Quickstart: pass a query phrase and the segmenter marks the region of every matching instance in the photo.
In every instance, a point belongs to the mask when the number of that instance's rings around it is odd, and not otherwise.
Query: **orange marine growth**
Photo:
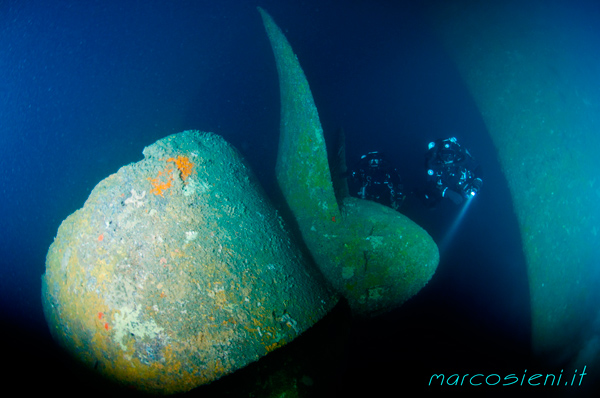
[[[172,187],[173,181],[174,179],[172,166],[168,165],[164,170],[159,172],[156,178],[148,178],[152,186],[150,193],[164,197],[164,191]],[[188,177],[192,174],[194,164],[186,156],[179,156],[176,158],[168,158],[165,162],[173,162],[179,171],[181,179],[185,182]]]
[[[183,181],[185,182],[187,178],[191,175],[193,168],[193,164],[188,157],[183,156],[179,156],[176,158],[171,158],[167,159],[167,162],[174,162],[180,172],[180,175]]]
[[[163,192],[164,191],[172,186],[173,178],[171,174],[171,170],[165,170],[165,172],[161,171],[160,170],[156,178],[148,178],[153,188],[150,191],[150,193],[164,197]],[[165,180],[166,177],[166,182]]]

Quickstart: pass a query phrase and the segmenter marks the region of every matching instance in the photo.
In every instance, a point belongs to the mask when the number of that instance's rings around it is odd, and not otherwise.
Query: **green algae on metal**
[[[332,182],[323,132],[316,107],[307,81],[296,56],[284,35],[267,13],[259,8],[275,56],[280,84],[281,112],[279,151],[277,161],[277,180],[288,205],[294,216],[303,239],[322,272],[337,290],[346,297],[356,315],[363,316],[375,315],[398,306],[415,294],[427,283],[434,273],[439,261],[438,249],[431,237],[421,228],[405,216],[380,204],[352,198],[336,198]]]
[[[276,59],[277,70],[280,77],[281,111],[280,135],[276,169],[277,180],[287,201],[294,212],[295,218],[303,220],[316,220],[327,223],[333,217],[339,217],[339,212],[332,186],[322,128],[320,124],[318,113],[306,78],[291,47],[271,17],[259,7]]]
[[[98,184],[83,207],[63,221],[49,250],[42,282],[43,308],[53,337],[76,358],[101,373],[125,385],[154,393],[170,393],[186,391],[239,369],[292,340],[324,316],[337,300],[319,274],[299,251],[248,167],[236,150],[215,134],[188,131],[166,137],[144,150],[145,160],[124,167]]]

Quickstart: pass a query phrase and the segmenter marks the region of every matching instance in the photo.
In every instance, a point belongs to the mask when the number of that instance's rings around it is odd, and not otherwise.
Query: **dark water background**
[[[424,388],[433,372],[521,374],[529,364],[530,311],[525,264],[511,201],[494,149],[481,117],[461,80],[417,5],[409,2],[359,1],[176,1],[1,1],[0,6],[0,299],[0,324],[8,358],[14,363],[14,374],[35,379],[51,377],[58,392],[77,383],[69,365],[52,344],[41,310],[40,278],[44,270],[45,255],[62,220],[83,205],[94,185],[123,165],[142,159],[142,148],[169,134],[192,128],[220,133],[246,156],[269,193],[273,191],[279,119],[279,97],[274,59],[255,5],[264,7],[286,33],[308,78],[327,135],[342,126],[346,132],[349,164],[368,150],[383,150],[401,172],[409,189],[415,189],[424,177],[423,156],[429,141],[455,135],[484,167],[484,186],[442,256],[436,275],[421,293],[396,311],[366,323],[351,323],[345,334],[342,366],[331,370],[341,396],[357,388],[370,388],[372,392]],[[440,242],[460,210],[450,203],[428,210],[410,196],[402,210]]]

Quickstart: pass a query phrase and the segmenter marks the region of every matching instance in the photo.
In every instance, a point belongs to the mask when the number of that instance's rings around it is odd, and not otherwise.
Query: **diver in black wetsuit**
[[[426,156],[427,185],[424,194],[424,199],[431,207],[446,197],[456,204],[462,203],[465,199],[473,197],[479,192],[482,186],[481,170],[479,165],[474,159],[466,148],[459,145],[455,137],[440,139],[430,143]]]
[[[350,181],[351,191],[360,198],[375,201],[398,211],[405,197],[399,173],[377,150],[363,155],[350,174]]]

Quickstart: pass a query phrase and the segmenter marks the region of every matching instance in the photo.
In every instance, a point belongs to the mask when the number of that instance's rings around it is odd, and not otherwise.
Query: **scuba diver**
[[[462,147],[457,141],[455,137],[444,139],[439,139],[429,144],[426,156],[427,186],[424,195],[427,204],[433,206],[446,197],[456,204],[462,203],[465,199],[473,197],[478,193],[482,186],[482,181],[480,167],[466,148]]]
[[[392,208],[398,210],[405,197],[399,173],[378,151],[373,151],[361,156],[353,170],[349,175],[351,189],[359,198],[371,200]]]

